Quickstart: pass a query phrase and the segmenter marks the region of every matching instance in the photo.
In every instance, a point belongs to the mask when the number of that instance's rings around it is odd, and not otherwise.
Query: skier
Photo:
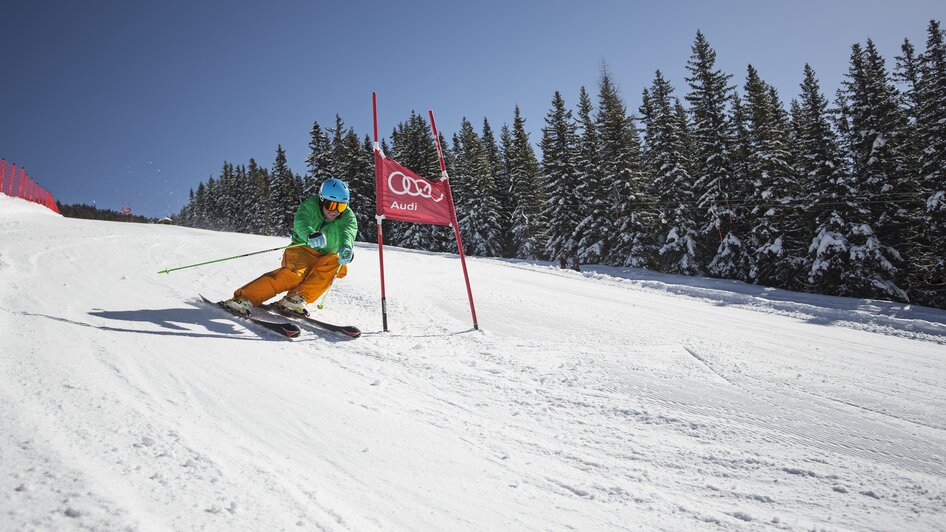
[[[299,207],[293,221],[292,244],[305,244],[285,249],[281,267],[263,275],[235,291],[233,298],[223,302],[228,307],[247,316],[252,308],[283,292],[288,293],[276,303],[291,313],[307,316],[306,304],[314,302],[327,291],[335,278],[344,278],[348,273],[348,264],[353,260],[353,247],[357,232],[357,218],[349,207],[350,193],[348,185],[340,179],[328,178],[320,187],[318,196],[307,198]]]

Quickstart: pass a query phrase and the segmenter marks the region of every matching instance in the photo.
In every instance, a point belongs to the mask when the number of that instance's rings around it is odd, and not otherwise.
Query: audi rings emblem
[[[439,198],[432,197],[433,188],[431,183],[422,179],[416,179],[399,171],[394,171],[388,175],[388,187],[394,194],[401,195],[405,195],[430,199],[435,202],[439,202],[443,200],[445,196],[442,192]]]

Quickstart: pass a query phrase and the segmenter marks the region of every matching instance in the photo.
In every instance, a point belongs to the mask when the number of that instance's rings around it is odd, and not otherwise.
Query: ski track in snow
[[[946,519],[946,312],[887,303],[797,294],[711,279],[695,279],[604,267],[577,273],[542,263],[472,258],[468,260],[481,331],[473,331],[457,257],[385,248],[390,333],[380,332],[377,246],[359,243],[351,274],[332,290],[324,320],[361,326],[363,337],[354,340],[304,327],[302,337],[288,342],[198,303],[196,293],[219,298],[278,263],[278,254],[158,275],[158,269],[280,245],[281,239],[168,227],[62,219],[39,207],[0,197],[0,393],[0,529],[465,530],[502,529],[941,530]]]

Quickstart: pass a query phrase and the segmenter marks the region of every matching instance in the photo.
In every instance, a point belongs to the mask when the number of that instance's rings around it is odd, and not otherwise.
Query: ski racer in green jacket
[[[342,278],[347,275],[348,265],[353,258],[353,249],[358,227],[356,215],[349,207],[350,193],[348,185],[340,179],[331,178],[322,183],[318,195],[306,199],[298,208],[293,222],[292,243],[300,245],[285,250],[281,267],[261,276],[235,291],[233,298],[225,302],[226,306],[248,315],[252,307],[260,304],[282,292],[288,292],[277,304],[294,313],[308,315],[306,305],[315,301],[328,290],[335,278]]]

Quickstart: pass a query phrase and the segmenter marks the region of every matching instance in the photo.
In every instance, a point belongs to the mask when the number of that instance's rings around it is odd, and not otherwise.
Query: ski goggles
[[[323,201],[322,204],[325,209],[329,211],[337,211],[340,213],[345,211],[347,207],[347,203],[338,202],[334,201]]]

